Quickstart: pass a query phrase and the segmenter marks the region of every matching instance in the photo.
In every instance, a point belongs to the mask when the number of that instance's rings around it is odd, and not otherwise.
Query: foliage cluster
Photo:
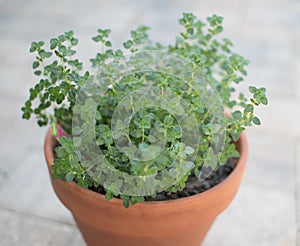
[[[92,65],[100,71],[99,75],[108,78],[110,84],[97,107],[95,127],[97,145],[113,167],[128,174],[138,176],[145,176],[159,173],[168,168],[174,158],[178,156],[187,164],[189,155],[196,154],[196,161],[192,164],[192,168],[176,184],[169,187],[168,191],[175,192],[184,188],[189,175],[199,176],[200,171],[204,164],[210,167],[210,163],[218,162],[218,165],[224,165],[229,158],[239,156],[234,143],[246,127],[253,124],[260,125],[260,119],[254,115],[254,107],[267,104],[266,89],[250,86],[249,90],[252,96],[248,98],[241,92],[236,100],[232,96],[235,91],[234,84],[239,84],[247,74],[246,67],[250,62],[232,50],[233,43],[227,38],[217,38],[223,30],[222,24],[223,18],[215,15],[208,17],[205,23],[190,13],[184,13],[179,22],[183,29],[181,33],[177,36],[174,44],[167,45],[151,42],[148,33],[149,27],[141,26],[131,32],[131,38],[123,43],[126,52],[119,49],[113,49],[109,39],[110,29],[99,29],[92,40],[99,44],[99,52],[90,60]],[[22,109],[23,113],[23,118],[28,119],[34,114],[37,118],[37,122],[40,127],[52,123],[55,131],[55,124],[61,125],[70,136],[72,129],[72,118],[78,92],[86,82],[94,76],[88,71],[83,71],[83,64],[75,57],[78,40],[74,35],[73,31],[69,31],[50,40],[50,47],[46,48],[44,41],[32,42],[29,52],[37,54],[32,66],[35,75],[40,78],[38,83],[31,89],[29,98]],[[227,118],[225,124],[225,136],[223,153],[215,153],[213,146],[218,125],[211,121],[211,110],[193,89],[176,76],[170,76],[166,73],[152,72],[140,72],[128,74],[117,81],[126,53],[136,54],[149,50],[154,50],[166,54],[172,54],[191,61],[193,65],[192,71],[202,71],[205,75],[205,82],[213,87],[218,93],[222,106],[222,113],[229,109],[231,117]],[[181,142],[182,134],[182,129],[175,117],[165,109],[157,107],[150,108],[146,106],[134,114],[130,122],[128,134],[122,121],[117,122],[119,131],[112,133],[111,128],[111,119],[118,104],[126,95],[146,86],[149,81],[160,88],[162,94],[169,90],[182,97],[182,101],[196,114],[200,137],[196,149]],[[86,188],[94,186],[95,190],[100,185],[99,172],[93,167],[84,166],[75,151],[75,147],[83,143],[74,138],[62,137],[60,141],[60,146],[56,148],[57,157],[53,166],[53,177],[68,181],[74,181],[79,185]],[[153,145],[157,140],[151,133],[151,129],[155,129],[165,138],[165,148],[156,158],[145,161],[136,161],[131,155],[146,157],[154,150]],[[104,187],[107,201],[117,196],[122,199],[125,207],[145,200],[143,196],[130,196],[117,193]],[[130,139],[132,146],[123,153],[115,144],[114,138]],[[180,73],[185,69],[182,63],[168,61],[174,67],[172,71]],[[126,63],[126,67],[133,68],[140,65],[140,59],[133,59]],[[82,118],[88,117],[89,111],[88,107],[82,110]],[[171,100],[170,104],[178,113],[180,106]],[[196,83],[193,73],[187,79],[189,84]],[[116,186],[122,186],[122,182],[116,181]],[[129,109],[134,104],[128,104]]]

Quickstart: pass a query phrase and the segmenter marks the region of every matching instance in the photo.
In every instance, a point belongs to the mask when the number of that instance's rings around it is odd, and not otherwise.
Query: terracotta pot
[[[244,132],[237,143],[238,149],[241,155],[236,167],[232,173],[221,183],[205,192],[185,198],[166,201],[149,202],[139,203],[127,209],[123,207],[122,201],[118,199],[113,199],[110,201],[106,201],[104,196],[95,192],[82,188],[73,182],[69,183],[56,179],[51,178],[54,189],[61,202],[71,211],[84,238],[88,245],[93,246],[118,246],[122,245],[139,246],[153,246],[157,245],[176,246],[200,246],[207,232],[215,219],[230,203],[234,197],[238,189],[247,160],[248,152],[248,146]],[[44,150],[50,174],[54,158],[53,151],[56,141],[48,131],[45,141]]]

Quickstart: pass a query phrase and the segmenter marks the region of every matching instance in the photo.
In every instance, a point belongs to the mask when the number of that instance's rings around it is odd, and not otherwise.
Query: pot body
[[[240,157],[236,167],[230,175],[221,183],[205,192],[185,198],[165,201],[149,202],[139,203],[133,206],[128,209],[124,208],[121,200],[115,198],[107,202],[104,196],[89,190],[82,188],[73,182],[69,183],[56,179],[51,178],[54,189],[61,202],[71,211],[84,238],[89,246],[117,246],[121,245],[140,246],[140,245],[147,246],[200,246],[215,218],[230,204],[238,189],[247,160],[248,154],[248,147],[245,134],[242,134],[237,144],[238,149],[240,153]],[[45,142],[44,150],[50,174],[54,158],[53,151],[56,141],[48,131]]]

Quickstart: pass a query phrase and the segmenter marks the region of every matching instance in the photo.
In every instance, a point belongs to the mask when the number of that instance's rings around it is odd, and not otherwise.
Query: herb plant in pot
[[[254,123],[259,125],[260,121],[254,114],[254,107],[267,104],[266,89],[250,86],[251,99],[241,94],[234,100],[234,84],[240,83],[246,74],[245,67],[249,62],[231,50],[232,42],[227,39],[219,39],[218,34],[222,32],[222,17],[214,15],[203,22],[190,13],[185,13],[179,21],[183,29],[174,44],[166,45],[152,42],[148,36],[148,27],[142,26],[131,32],[131,39],[123,43],[125,51],[113,49],[109,38],[110,30],[100,29],[92,40],[99,43],[100,51],[91,61],[93,69],[83,72],[83,64],[75,57],[78,41],[72,30],[50,40],[50,48],[46,49],[43,41],[32,42],[29,52],[36,53],[36,59],[33,63],[34,73],[40,77],[39,81],[30,91],[30,96],[22,109],[25,120],[35,114],[39,126],[51,125],[46,136],[44,150],[54,190],[61,201],[72,213],[83,236],[88,245],[200,245],[217,215],[227,207],[236,194],[247,161],[248,149],[244,129]]]

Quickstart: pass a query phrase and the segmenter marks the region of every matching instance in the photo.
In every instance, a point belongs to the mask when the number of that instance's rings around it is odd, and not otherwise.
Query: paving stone
[[[0,208],[12,210],[28,214],[42,217],[54,220],[74,224],[73,219],[70,213],[61,203],[56,196],[51,186],[50,179],[43,154],[42,149],[37,149],[27,153],[27,154],[22,161],[21,165],[15,170],[10,172],[8,178],[0,191]]]
[[[22,104],[19,100],[13,97],[8,97],[4,96],[0,98],[0,107],[2,110],[0,115],[1,133],[0,149],[1,149],[0,155],[1,157],[0,165],[0,169],[9,174],[12,171],[16,169],[23,164],[24,158],[28,153],[35,149],[39,148],[42,155],[42,150],[44,138],[46,132],[46,128],[39,128],[34,121],[25,121],[21,119],[21,113],[20,109]]]
[[[254,246],[275,246],[296,245],[295,236],[295,202],[294,193],[271,188],[264,188],[243,182],[236,198],[227,210],[219,216],[209,232],[205,242],[202,246],[213,246],[217,245],[228,246]]]
[[[296,241],[295,236],[295,179],[293,175],[295,168],[294,158],[295,146],[293,141],[284,141],[280,138],[266,135],[258,135],[255,130],[248,131],[250,156],[240,189],[236,198],[230,206],[217,220],[209,233],[204,246],[215,245],[230,246],[237,245],[256,245],[260,246],[267,245],[295,245]]]
[[[249,42],[258,41],[270,42],[270,43],[275,41],[288,41],[289,35],[288,29],[287,31],[285,27],[285,26],[279,23],[277,23],[277,25],[272,24],[272,22],[268,22],[268,19],[264,20],[260,20],[255,18],[249,18],[249,16],[244,16],[244,18],[241,22],[241,34],[239,34],[245,38],[248,38]]]
[[[277,1],[271,4],[267,1],[262,3],[257,1],[248,1],[244,3],[248,10],[241,21],[239,30],[241,30],[240,35],[244,42],[253,45],[258,44],[260,48],[255,53],[260,52],[263,47],[263,51],[259,57],[261,60],[258,64],[256,60],[250,59],[252,63],[254,62],[259,65],[259,67],[255,66],[255,70],[249,70],[253,73],[257,75],[254,82],[262,83],[275,95],[281,97],[290,97],[293,93],[293,79],[294,67],[291,61],[294,60],[294,50],[292,34],[289,25],[296,22],[298,18],[296,14],[296,11],[288,8],[288,14],[282,14],[286,8],[284,1]],[[287,6],[290,7],[291,3]]]
[[[0,63],[2,72],[1,77],[1,82],[0,86],[1,90],[1,99],[6,99],[10,98],[10,102],[13,99],[18,102],[22,97],[22,99],[29,95],[29,86],[34,82],[36,78],[32,76],[31,68],[32,58],[28,53],[29,42],[22,43],[18,41],[5,37],[0,40],[0,54],[1,58]],[[8,47],[14,51],[8,52]],[[13,42],[14,47],[10,46]]]
[[[293,78],[294,66],[291,66],[290,61],[293,60],[294,56],[292,48],[292,43],[290,38],[289,41],[283,41],[282,39],[278,41],[273,41],[272,44],[264,45],[265,51],[262,59],[260,68],[253,72],[257,74],[257,80],[261,81],[271,94],[279,97],[290,97],[293,93]]]
[[[262,24],[266,23],[269,24],[273,24],[276,22],[282,24],[280,25],[285,25],[289,26],[293,25],[297,25],[297,21],[299,20],[299,8],[300,4],[299,1],[295,1],[275,0],[277,1],[269,0],[262,1],[256,0],[252,1],[244,1],[244,5],[247,10],[247,18],[258,21]]]
[[[300,78],[299,80],[300,76],[300,62],[298,62],[295,69],[294,75],[293,92],[294,97],[299,98],[300,98]],[[300,55],[300,52],[299,53]]]
[[[288,61],[295,60],[293,52],[289,44],[279,43],[270,45],[266,42],[258,41],[250,42],[245,38],[237,38],[236,44],[234,50],[245,57],[247,59],[251,61],[247,68],[247,76],[243,82],[237,87],[240,92],[240,90],[248,92],[249,85],[262,86],[267,88],[267,95],[272,98],[279,99],[283,98],[286,99],[290,99],[295,92],[295,87],[299,86],[295,81],[295,64],[291,65]],[[295,100],[295,97],[291,98]]]
[[[300,49],[299,45],[300,41],[300,32],[299,28],[295,27],[296,28],[292,28],[291,31],[293,33],[294,43],[293,42],[294,51],[293,64],[290,65],[294,67],[293,80],[293,94],[295,98],[300,98],[300,58],[299,60],[300,53]]]
[[[287,138],[300,137],[300,130],[299,126],[300,120],[299,108],[300,104],[300,99],[288,98],[283,98],[271,97],[269,94],[269,105],[266,107],[261,107],[256,110],[256,114],[261,118],[262,126],[256,127],[256,131],[263,134],[264,133],[271,134],[283,137],[283,139]]]
[[[5,181],[6,183],[6,181],[8,177],[8,172],[7,172],[2,169],[0,169],[0,190],[2,186],[3,188]]]
[[[61,224],[51,221],[44,220],[26,215],[24,215],[3,210],[0,210],[0,245],[3,246],[54,246],[59,245],[64,246],[68,246],[73,230],[73,226]]]
[[[295,151],[295,144],[293,140],[289,139],[282,139],[281,137],[265,134],[259,134],[253,129],[248,129],[247,134],[249,145],[249,158],[244,177],[246,183],[259,186],[263,188],[286,190],[292,193],[295,189],[295,179],[294,175],[295,171],[294,155]]]
[[[73,232],[71,245],[74,246],[86,246],[86,244],[79,230],[80,229],[75,228],[77,229],[74,229],[74,232]]]
[[[21,37],[26,40],[40,37],[49,38],[68,29],[74,29],[79,31],[82,33],[96,32],[97,28],[103,26],[103,28],[113,28],[117,32],[121,31],[122,35],[126,29],[124,25],[132,22],[138,15],[138,13],[124,1],[113,2],[109,1],[104,3],[100,1],[92,0],[87,3],[78,0],[72,1],[63,1],[55,0],[50,4],[46,4],[36,0],[34,0],[29,3],[19,3],[23,8],[17,9],[19,10],[12,9],[13,3],[7,3],[2,12],[7,18],[10,24],[10,28],[3,23],[2,27],[5,31],[13,28],[14,32],[8,32],[9,36],[16,36]],[[79,16],[84,16],[84,18],[77,17]],[[60,7],[57,8],[58,3]],[[81,12],[86,14],[80,14]]]
[[[236,87],[240,91],[249,94],[248,87],[252,85],[259,87],[263,87],[267,88],[267,95],[269,99],[270,105],[273,101],[273,99],[278,100],[287,100],[292,102],[297,99],[291,95],[295,94],[294,83],[294,70],[288,69],[284,69],[278,64],[265,63],[263,59],[259,60],[254,58],[254,62],[251,62],[247,69],[248,74],[244,81]],[[249,55],[246,54],[251,51],[250,50],[247,52],[240,52],[245,58],[249,59]],[[260,108],[260,111],[270,110],[269,106]],[[253,58],[256,55],[252,55]],[[257,58],[262,56],[257,56]],[[286,67],[287,65],[282,66]]]
[[[295,162],[296,180],[296,214],[297,232],[297,245],[300,245],[300,141],[298,138],[298,141],[296,145],[296,158]]]

